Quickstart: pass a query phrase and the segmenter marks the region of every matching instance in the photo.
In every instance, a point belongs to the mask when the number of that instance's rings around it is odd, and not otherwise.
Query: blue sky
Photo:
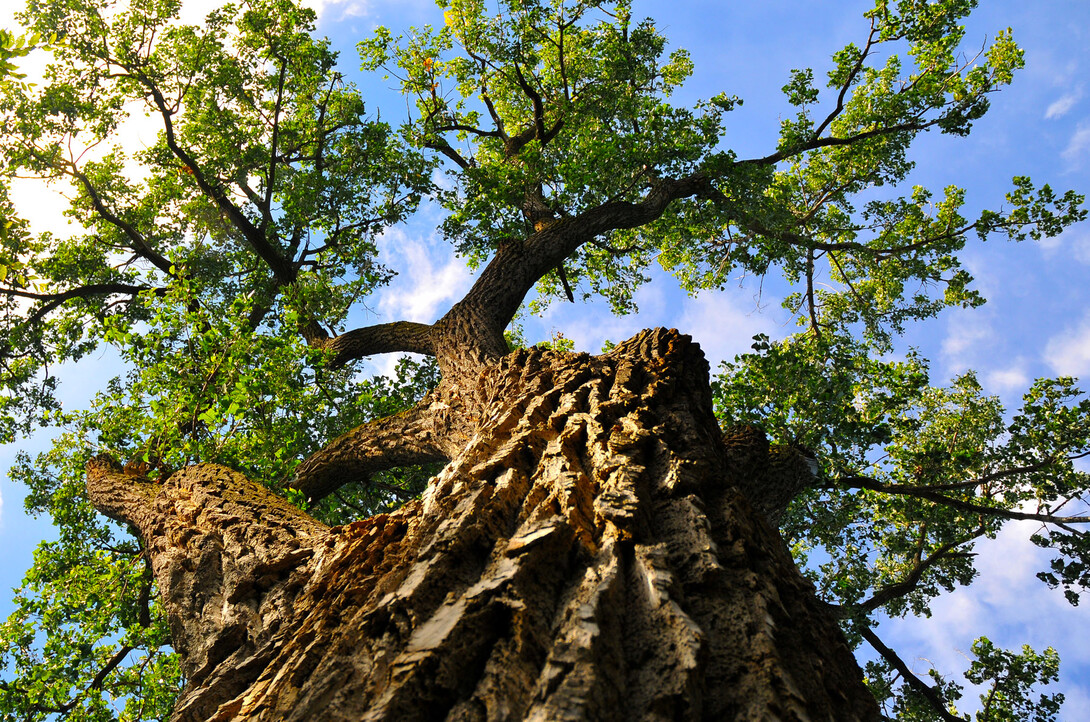
[[[967,24],[965,48],[970,55],[1008,25],[1026,52],[1026,67],[1012,87],[993,97],[992,109],[967,140],[927,134],[915,146],[916,170],[910,180],[940,190],[949,183],[967,188],[969,210],[1000,205],[1013,175],[1028,175],[1057,189],[1090,192],[1090,1],[1054,0],[1032,3],[1008,0],[985,0]],[[988,392],[1000,395],[1013,408],[1033,378],[1060,375],[1090,376],[1090,225],[1082,224],[1045,243],[1012,245],[999,241],[970,244],[964,257],[989,303],[977,310],[950,312],[910,330],[901,348],[916,345],[931,361],[935,383],[974,368]],[[792,68],[813,67],[820,78],[835,49],[866,38],[865,1],[792,0],[732,3],[704,0],[636,1],[635,15],[653,17],[675,46],[690,50],[697,73],[676,97],[679,103],[725,92],[741,96],[746,103],[730,116],[728,143],[742,155],[764,155],[774,148],[780,115],[791,112],[779,91]],[[1010,525],[994,543],[979,546],[980,581],[937,602],[933,619],[896,621],[883,625],[881,635],[921,674],[931,664],[948,673],[964,671],[971,640],[983,633],[1002,646],[1056,646],[1062,657],[1062,683],[1053,687],[1067,695],[1063,719],[1082,720],[1090,702],[1090,618],[1033,577],[1048,562],[1028,541],[1034,525]],[[643,327],[670,325],[695,336],[714,364],[747,349],[755,332],[781,337],[794,329],[777,302],[787,290],[774,280],[741,279],[722,293],[686,297],[661,273],[638,294],[639,315],[613,318],[603,303],[554,305],[542,319],[525,321],[531,342],[561,331],[581,348],[596,352],[605,339],[621,340]],[[433,232],[435,216],[426,212],[411,223],[389,231],[379,244],[389,265],[402,272],[391,286],[356,315],[358,324],[403,319],[432,322],[467,290],[474,277]],[[380,23],[396,29],[443,19],[431,0],[364,0],[321,4],[320,27],[342,49],[342,63],[386,119],[396,122],[404,116],[405,104],[384,80],[358,77],[354,44]],[[44,521],[27,519],[22,511],[22,492],[4,477],[0,482],[0,589],[16,585],[30,562],[34,545],[51,531]],[[86,400],[99,382],[117,373],[107,356],[82,361],[65,379],[66,405]],[[31,220],[48,225],[50,205],[36,188],[24,190]],[[198,18],[213,2],[186,3],[186,15]],[[10,465],[16,449],[0,448],[0,471]],[[45,440],[38,437],[18,445],[30,452],[44,447]],[[0,592],[0,615],[10,611],[7,591]],[[12,26],[9,9],[0,10],[0,26]],[[375,359],[377,369],[391,368],[392,359]]]

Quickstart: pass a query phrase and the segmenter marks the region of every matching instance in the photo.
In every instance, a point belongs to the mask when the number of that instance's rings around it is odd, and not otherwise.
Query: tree
[[[1084,517],[1063,512],[1088,486],[1071,462],[1090,452],[1090,404],[1070,379],[1037,382],[1011,420],[968,374],[946,388],[931,387],[923,359],[883,360],[905,324],[983,300],[957,257],[970,238],[1052,236],[1084,216],[1080,197],[1016,178],[1005,209],[962,218],[963,191],[895,193],[909,172],[911,141],[927,129],[964,136],[1022,62],[1008,32],[968,61],[958,50],[970,1],[875,3],[860,43],[836,52],[823,91],[810,70],[794,71],[784,93],[795,111],[767,156],[742,158],[722,145],[723,116],[741,101],[723,94],[686,109],[668,101],[692,65],[626,3],[452,0],[441,25],[398,38],[383,30],[360,45],[365,71],[393,73],[416,108],[401,129],[369,117],[326,42],[312,36],[314,14],[285,0],[259,0],[214,11],[200,28],[176,23],[177,2],[145,0],[121,7],[80,0],[29,3],[24,25],[49,41],[54,61],[41,88],[9,81],[0,102],[5,173],[70,181],[72,215],[84,228],[68,238],[32,234],[5,197],[2,270],[4,430],[11,437],[42,421],[67,428],[51,451],[16,470],[61,529],[60,541],[42,546],[0,643],[9,678],[0,689],[0,710],[24,718],[114,719],[113,701],[132,719],[673,718],[873,718],[956,719],[957,684],[918,678],[872,631],[874,613],[925,613],[935,594],[973,579],[972,545],[1011,519],[1040,519],[1057,560],[1044,577],[1076,599],[1086,584]],[[564,348],[524,348],[509,329],[521,308],[598,293],[623,313],[656,258],[690,289],[721,288],[735,268],[762,275],[776,269],[803,290],[788,301],[803,327],[782,343],[760,338],[711,384],[700,347],[676,331],[648,330],[596,357]],[[427,200],[443,208],[442,232],[479,272],[471,291],[434,324],[400,322],[343,330],[350,307],[388,280],[374,238]],[[1058,700],[1029,690],[1056,677],[1055,653],[1006,652],[981,639],[968,678],[989,688],[982,719],[1054,718]],[[50,368],[111,344],[128,365],[85,412],[60,409]],[[353,365],[366,356],[403,350],[434,359],[403,365],[397,379],[358,380]],[[160,124],[157,143],[131,155],[111,144],[137,109]],[[880,658],[861,673],[850,651],[865,639]]]

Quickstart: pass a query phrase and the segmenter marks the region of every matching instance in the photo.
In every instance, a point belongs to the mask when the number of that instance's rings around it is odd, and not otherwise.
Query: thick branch
[[[297,469],[291,486],[302,492],[310,499],[320,499],[346,483],[357,480],[366,480],[372,473],[394,467],[415,465],[448,460],[458,450],[457,439],[452,439],[448,428],[450,406],[440,399],[441,394],[432,393],[412,409],[359,426],[336,439],[304,461]]]
[[[524,243],[512,243],[500,248],[466,296],[438,325],[444,325],[454,314],[467,315],[470,310],[486,325],[478,331],[479,337],[491,339],[500,336],[514,315],[525,296],[539,279],[554,269],[584,243],[612,230],[636,227],[658,219],[672,201],[695,195],[707,184],[706,178],[698,173],[681,179],[659,183],[639,202],[616,201],[603,204],[572,217],[561,219],[529,237]]]
[[[340,367],[353,360],[376,354],[396,352],[405,352],[435,355],[434,326],[405,321],[400,321],[354,329],[338,336],[326,339],[317,339],[311,343],[334,353],[330,365],[334,368]]]

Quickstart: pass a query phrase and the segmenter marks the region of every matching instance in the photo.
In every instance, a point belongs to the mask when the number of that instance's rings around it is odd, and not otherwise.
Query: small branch
[[[820,327],[820,323],[817,316],[817,310],[814,289],[814,253],[813,249],[808,249],[806,261],[806,294],[809,316],[811,324],[811,329],[816,339],[820,342],[822,339],[822,333]]]
[[[849,145],[875,137],[905,132],[916,132],[924,130],[938,124],[940,118],[925,122],[915,121],[900,123],[888,126],[875,128],[848,136],[840,137],[813,138],[794,147],[782,150],[764,157],[741,160],[736,162],[739,165],[773,165],[783,160],[799,155],[808,151],[822,148]]]
[[[563,261],[555,267],[569,302],[573,303],[575,302],[574,295],[566,274]]]
[[[357,513],[363,518],[370,516],[368,512],[345,498],[338,490],[333,491],[333,496],[342,504],[348,507]]]
[[[142,234],[133,226],[119,217],[106,207],[105,203],[88,176],[79,170],[74,164],[70,164],[66,172],[80,183],[89,197],[96,212],[102,219],[119,229],[131,242],[134,251],[164,273],[171,275],[172,263],[152,249]]]
[[[827,604],[830,609],[838,618],[845,619],[867,614],[881,607],[894,599],[905,596],[917,587],[925,571],[939,562],[956,555],[952,553],[954,549],[979,537],[985,532],[979,528],[973,535],[965,539],[944,544],[923,560],[919,560],[907,576],[903,580],[882,587],[868,600],[855,604],[845,605]]]
[[[96,675],[86,689],[68,702],[58,707],[54,707],[35,703],[30,706],[36,711],[51,714],[65,714],[72,710],[87,693],[88,691],[101,688],[107,675],[115,669],[134,648],[123,644],[120,649],[114,654],[106,664]]]
[[[519,85],[525,94],[531,101],[534,111],[534,123],[537,139],[543,140],[546,133],[544,125],[544,105],[541,95],[534,89],[530,85],[524,76],[517,62],[512,65],[514,65],[515,74]]]
[[[957,499],[929,490],[925,487],[915,487],[908,485],[886,484],[864,476],[853,476],[839,479],[837,483],[847,488],[858,488],[892,494],[900,494],[925,499],[952,507],[961,511],[1015,520],[1031,520],[1060,525],[1090,523],[1090,516],[1070,516],[1062,517],[1046,514],[1029,513],[993,507],[984,506]]]
[[[463,170],[468,168],[472,165],[447,142],[441,138],[432,141],[426,142],[425,147],[438,151],[451,160]]]
[[[172,118],[174,112],[168,105],[159,87],[139,70],[124,68],[146,88],[163,121],[164,139],[170,152],[192,171],[192,177],[202,192],[225,214],[232,224],[242,235],[253,250],[269,267],[277,279],[284,285],[294,281],[297,273],[290,262],[282,257],[266,238],[264,231],[254,225],[216,182],[209,178],[190,154],[179,145]]]
[[[455,123],[434,126],[433,130],[438,133],[453,132],[465,132],[480,137],[487,137],[504,138],[503,134],[498,130],[487,131],[471,126]]]
[[[7,288],[0,288],[0,295],[42,300],[47,302],[34,310],[24,321],[28,326],[32,326],[39,321],[46,315],[67,301],[76,298],[86,298],[99,295],[122,294],[128,294],[134,296],[143,291],[153,290],[157,293],[165,293],[166,289],[115,283],[109,284],[92,284],[52,294],[39,294]]]
[[[961,490],[983,485],[997,480],[1017,475],[1036,472],[1046,468],[1057,462],[1060,458],[1052,457],[1048,457],[1038,462],[1024,466],[1001,470],[966,481],[943,484],[938,484],[910,487],[917,491],[926,491],[933,492]],[[1065,458],[1072,460],[1088,456],[1090,452]]]
[[[265,231],[272,218],[272,202],[274,193],[276,161],[280,131],[280,121],[284,92],[284,87],[287,70],[287,62],[281,58],[277,58],[281,61],[277,90],[277,96],[272,121],[272,134],[270,144],[269,162],[267,172],[265,197],[259,207],[262,214],[261,230]]]
[[[846,94],[862,69],[865,61],[875,43],[875,39],[879,32],[875,25],[875,20],[871,17],[871,27],[868,39],[855,64],[840,88],[836,106],[813,133],[813,137],[818,138],[832,122],[843,111]]]

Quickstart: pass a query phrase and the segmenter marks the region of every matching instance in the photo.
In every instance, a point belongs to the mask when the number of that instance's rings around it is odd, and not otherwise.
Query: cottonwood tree
[[[66,187],[72,234],[33,233],[5,194],[1,262],[3,431],[8,440],[42,422],[62,430],[50,452],[16,465],[32,510],[52,513],[60,538],[42,545],[0,633],[0,711],[19,719],[878,719],[956,719],[960,685],[938,674],[922,680],[874,632],[875,614],[925,614],[936,595],[973,580],[973,548],[1013,519],[1037,519],[1056,560],[1041,576],[1076,599],[1087,583],[1085,517],[1071,511],[1088,485],[1072,461],[1090,452],[1090,403],[1070,379],[1037,381],[1011,416],[967,374],[946,387],[931,387],[924,359],[884,360],[904,325],[982,300],[957,255],[973,237],[1045,237],[1082,218],[1081,199],[1017,177],[1002,209],[963,218],[964,191],[899,190],[912,166],[908,148],[926,130],[965,136],[1023,60],[1008,32],[968,58],[959,51],[968,0],[877,2],[861,21],[860,41],[835,53],[823,78],[794,70],[784,90],[792,111],[767,155],[741,158],[723,143],[723,117],[740,101],[724,93],[688,109],[669,102],[692,69],[627,2],[513,0],[444,2],[436,24],[397,38],[383,29],[360,46],[365,71],[395,76],[413,111],[399,128],[370,113],[306,10],[286,0],[256,0],[215,10],[199,28],[180,24],[172,1],[31,0],[22,18],[31,40],[6,36],[0,143],[5,179],[31,175]],[[720,288],[734,273],[781,274],[800,289],[787,302],[801,328],[782,342],[762,338],[711,381],[698,343],[674,330],[648,330],[596,356],[552,344],[527,348],[507,331],[523,305],[602,295],[622,314],[656,260],[691,290]],[[435,322],[346,327],[349,314],[390,279],[375,239],[424,202],[442,207],[441,234],[478,270],[472,289]],[[982,637],[966,679],[986,689],[978,719],[1054,719],[1060,699],[1030,689],[1057,677],[1056,653],[1000,650]],[[86,410],[63,410],[55,400],[55,369],[109,346],[124,364]],[[359,360],[391,351],[424,354],[393,378],[360,378]],[[12,75],[12,61],[36,44],[52,61],[39,86]],[[158,126],[157,140],[138,150],[121,143],[145,113]],[[863,672],[851,652],[864,642],[874,650]]]

